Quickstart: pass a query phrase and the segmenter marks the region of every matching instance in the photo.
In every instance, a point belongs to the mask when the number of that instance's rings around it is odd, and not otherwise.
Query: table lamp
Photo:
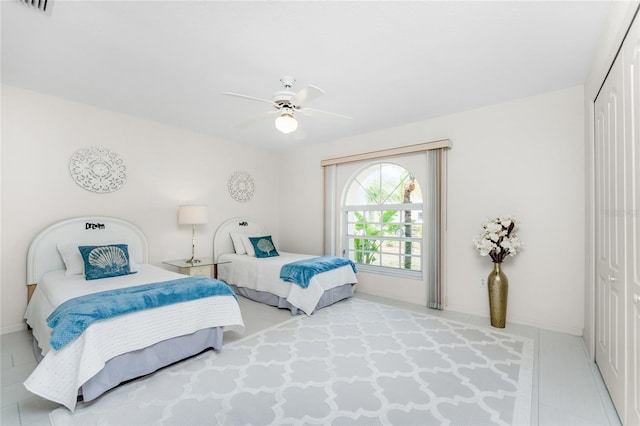
[[[184,261],[192,264],[201,262],[195,258],[195,233],[196,225],[208,223],[208,208],[204,205],[185,205],[179,206],[178,213],[178,224],[181,225],[185,224],[192,225],[192,254],[190,259]]]

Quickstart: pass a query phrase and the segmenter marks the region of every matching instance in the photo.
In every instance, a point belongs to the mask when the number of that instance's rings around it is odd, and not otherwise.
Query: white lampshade
[[[178,224],[187,224],[191,225],[204,224],[208,223],[208,207],[204,205],[185,205],[179,206],[178,213]]]
[[[275,127],[283,133],[287,134],[295,131],[298,127],[298,123],[296,119],[290,114],[285,112],[275,120]]]

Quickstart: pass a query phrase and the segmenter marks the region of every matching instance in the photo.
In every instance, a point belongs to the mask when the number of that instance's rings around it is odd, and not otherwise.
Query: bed
[[[27,257],[27,281],[29,296],[25,317],[34,337],[34,350],[39,363],[24,384],[30,392],[63,405],[73,411],[80,396],[83,401],[90,401],[123,382],[142,376],[211,348],[221,350],[224,330],[243,331],[244,326],[236,296],[225,283],[205,277],[189,277],[148,264],[148,250],[146,238],[139,228],[129,222],[109,217],[81,217],[58,222],[41,231],[31,243]],[[87,256],[99,254],[98,259],[120,259],[125,251],[125,261],[112,261],[107,277],[95,276],[93,266],[98,261],[86,263]],[[94,311],[110,314],[83,325],[87,328],[79,328],[77,318],[89,318],[85,313],[68,311],[84,304]],[[138,304],[122,302],[129,293],[134,294]],[[139,305],[150,304],[149,300],[159,302],[150,309]],[[79,247],[91,247],[90,251],[80,252]],[[129,269],[125,272],[112,272],[121,267]],[[126,313],[110,316],[119,309]]]
[[[303,314],[310,315],[317,310],[353,296],[357,282],[355,265],[345,259],[344,265],[319,273],[309,280],[308,286],[304,288],[281,278],[282,267],[287,264],[318,258],[312,255],[283,252],[278,250],[270,235],[262,224],[250,218],[242,217],[234,217],[224,222],[215,232],[213,252],[217,277],[228,284],[238,294],[258,302],[290,310],[293,315]],[[254,244],[259,237],[266,237],[266,250],[273,249],[276,255],[259,258],[250,252],[251,245],[247,242],[249,236],[254,237]]]

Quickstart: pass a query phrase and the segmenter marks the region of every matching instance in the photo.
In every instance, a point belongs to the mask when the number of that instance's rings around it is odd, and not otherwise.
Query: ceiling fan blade
[[[308,85],[296,93],[290,101],[293,105],[297,106],[301,106],[308,102],[309,102],[321,96],[325,93],[322,89],[312,85]]]
[[[338,119],[343,120],[353,120],[353,118],[348,116],[312,108],[304,108],[299,110],[303,115],[308,116],[322,116],[328,118]]]
[[[267,103],[277,107],[277,105],[271,100],[264,99],[246,95],[230,92],[223,92],[222,94],[224,95],[238,97],[251,100]]]
[[[264,113],[263,113],[251,118],[241,122],[235,125],[235,127],[240,128],[244,128],[260,122],[273,117],[274,116],[278,114],[278,111],[269,111]]]

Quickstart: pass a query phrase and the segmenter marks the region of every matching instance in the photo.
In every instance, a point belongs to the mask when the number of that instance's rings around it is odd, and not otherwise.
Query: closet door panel
[[[636,17],[629,31],[595,102],[595,194],[596,210],[595,214],[596,258],[596,360],[623,425],[640,425],[640,74],[640,19]]]
[[[627,289],[626,299],[627,303],[627,343],[628,375],[626,409],[624,423],[630,425],[635,424],[640,426],[640,200],[640,21],[636,21],[628,33],[622,53],[625,66],[624,83],[626,89],[625,106],[625,155],[627,160],[625,164],[626,200],[625,216],[627,225],[626,265]]]
[[[631,312],[629,326],[630,337],[629,346],[629,374],[628,393],[626,407],[626,417],[625,424],[632,425],[640,425],[640,350],[638,342],[640,338],[640,300],[636,297],[633,301],[631,308]],[[623,417],[621,412],[619,417]]]
[[[623,65],[620,61],[616,61],[596,101],[596,201],[598,208],[596,219],[597,227],[597,263],[596,267],[597,291],[596,317],[597,319],[596,360],[616,407],[623,407],[625,403],[625,288],[624,284],[625,232],[624,204],[625,190],[624,184],[625,170],[622,166],[625,162],[624,142]]]

